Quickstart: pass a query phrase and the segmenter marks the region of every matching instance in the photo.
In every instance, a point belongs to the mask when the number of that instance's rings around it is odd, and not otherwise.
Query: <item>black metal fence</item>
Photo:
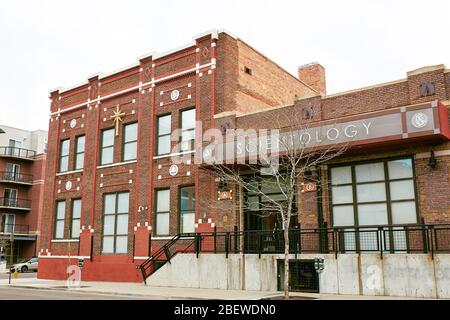
[[[30,209],[31,207],[31,200],[26,199],[10,198],[4,197],[0,197],[0,207],[15,208],[26,209]]]
[[[450,225],[408,225],[402,226],[396,225],[394,226],[355,227],[341,228],[305,229],[290,229],[289,234],[289,252],[293,254],[310,253],[381,253],[441,253],[450,253]],[[284,231],[280,230],[260,231],[239,231],[235,228],[235,232],[220,232],[202,233],[180,234],[180,239],[193,239],[196,245],[184,250],[185,252],[208,253],[230,253],[273,254],[284,253],[285,247]]]
[[[0,156],[4,156],[20,158],[29,159],[34,159],[36,155],[36,153],[34,150],[30,150],[21,148],[5,146],[0,146]]]
[[[0,172],[0,180],[14,182],[26,183],[31,184],[33,181],[33,176],[31,175],[18,173],[12,172],[5,171],[7,172]]]

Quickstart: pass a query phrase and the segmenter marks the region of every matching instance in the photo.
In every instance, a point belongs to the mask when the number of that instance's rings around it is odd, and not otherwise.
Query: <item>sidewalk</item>
[[[8,285],[8,280],[4,279],[0,280],[0,287],[9,286],[23,288],[72,291],[89,293],[94,294],[111,294],[131,297],[136,296],[143,296],[152,297],[158,299],[188,299],[229,300],[259,300],[282,295],[282,292],[252,291],[209,289],[158,287],[146,286],[141,283],[92,282],[81,282],[81,288],[73,289],[68,289],[66,281],[46,280],[31,278],[13,279],[11,285]],[[291,293],[292,296],[323,300],[398,300],[406,299],[414,301],[419,299],[397,297],[340,295],[324,294],[302,293]]]

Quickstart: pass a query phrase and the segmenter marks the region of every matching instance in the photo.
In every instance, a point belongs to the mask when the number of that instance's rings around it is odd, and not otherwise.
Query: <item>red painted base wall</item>
[[[85,259],[81,275],[81,281],[98,281],[121,282],[143,282],[142,276],[134,263],[120,263],[94,262]],[[67,258],[39,258],[39,265],[37,278],[41,279],[58,280],[67,280],[68,277],[67,272],[67,267],[69,266],[69,262]],[[71,265],[78,265],[78,260],[75,258],[71,260]]]

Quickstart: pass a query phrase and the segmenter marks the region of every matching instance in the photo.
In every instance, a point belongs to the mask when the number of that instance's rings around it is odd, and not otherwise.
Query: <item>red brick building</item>
[[[0,134],[0,240],[3,240],[1,250],[9,264],[11,260],[11,234],[14,234],[12,261],[22,260],[37,256],[38,238],[40,227],[43,205],[44,178],[45,172],[47,137],[47,132],[41,130],[33,131],[24,130],[1,125],[0,128],[5,132]]]
[[[85,258],[82,278],[86,280],[142,282],[142,276],[136,267],[179,233],[227,231],[261,228],[264,224],[252,222],[239,208],[238,196],[220,203],[221,209],[204,205],[206,199],[216,202],[218,187],[214,177],[203,173],[195,163],[195,146],[203,132],[210,128],[271,128],[279,126],[266,120],[277,113],[296,112],[314,115],[303,120],[315,127],[336,126],[329,129],[329,140],[339,139],[331,133],[353,135],[351,129],[367,130],[365,137],[357,138],[349,152],[317,170],[322,186],[321,202],[307,200],[318,196],[315,192],[299,193],[297,199],[298,221],[303,228],[317,228],[325,222],[330,226],[395,225],[399,224],[442,223],[450,221],[449,143],[448,108],[450,96],[450,72],[442,65],[427,67],[408,72],[405,79],[332,95],[326,95],[325,69],[317,63],[299,67],[299,78],[295,78],[266,57],[239,39],[226,32],[209,32],[195,38],[193,42],[179,49],[163,54],[142,57],[135,65],[111,74],[93,76],[84,84],[74,88],[50,92],[51,109],[43,219],[39,252],[39,278],[67,279],[66,268],[76,258]],[[376,197],[381,183],[384,189],[377,199],[357,199],[358,189],[369,188],[363,195]],[[174,167],[171,155],[190,155],[185,162]],[[175,141],[171,141],[171,133],[180,128]],[[180,149],[172,150],[181,140]],[[201,129],[194,124],[201,121]]]

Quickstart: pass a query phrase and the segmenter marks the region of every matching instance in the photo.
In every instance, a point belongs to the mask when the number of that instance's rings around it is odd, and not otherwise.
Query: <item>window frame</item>
[[[161,237],[170,236],[171,232],[170,231],[170,210],[171,202],[170,204],[171,194],[171,189],[170,187],[168,188],[159,188],[155,189],[154,194],[155,199],[154,204],[154,211],[153,224],[155,227],[153,231],[153,236],[156,237]],[[158,192],[161,191],[166,191],[168,190],[169,192],[169,211],[162,211],[158,212],[157,210],[158,206]],[[169,230],[167,234],[159,234],[158,231],[157,224],[158,214],[168,214],[169,216]]]
[[[56,240],[61,240],[65,239],[65,225],[66,207],[67,205],[66,200],[63,200],[59,199],[61,200],[56,200],[55,203],[54,218],[55,216],[54,223],[54,228],[53,239]],[[58,219],[58,204],[60,203],[64,203],[64,214],[62,219]],[[62,237],[57,237],[57,226],[59,221],[62,221],[63,223],[63,232]]]
[[[193,128],[185,129],[183,129],[183,113],[188,111],[195,110],[195,117],[194,122],[196,121],[197,117],[197,113],[196,106],[195,106],[184,109],[179,110],[179,124],[180,136],[179,138],[180,148],[179,152],[190,152],[195,150],[196,130],[195,122]],[[193,131],[194,133],[194,139],[189,141],[193,141],[192,144],[189,149],[185,150],[183,150],[183,141],[187,141],[189,140],[183,140],[183,132]]]
[[[79,239],[80,237],[80,233],[77,238],[73,236],[73,224],[74,220],[79,220],[80,222],[80,228],[81,226],[82,205],[82,199],[80,198],[75,198],[71,200],[71,206],[70,225],[70,239]],[[75,218],[73,217],[74,211],[74,202],[76,201],[80,201],[80,216],[79,218]]]
[[[59,159],[58,172],[61,173],[67,172],[69,171],[70,159],[70,151],[71,143],[70,138],[68,138],[60,141],[59,152]],[[62,153],[63,149],[63,144],[68,141],[68,151],[67,155],[63,155]],[[62,160],[63,158],[67,158],[67,165],[66,170],[62,170],[61,166],[62,164]]]
[[[182,222],[183,222],[182,215],[187,213],[188,214],[194,214],[194,234],[195,232],[195,217],[196,211],[195,204],[196,198],[195,191],[195,184],[189,184],[185,185],[180,185],[178,188],[178,223],[177,230],[178,228],[178,233],[183,233]],[[193,188],[194,190],[194,206],[193,210],[182,210],[181,207],[181,201],[182,189],[184,189],[185,188]]]
[[[114,130],[116,129],[113,127],[109,127],[111,128],[105,128],[101,130],[100,149],[100,153],[99,157],[100,162],[100,166],[112,164],[114,163],[115,135]],[[104,147],[106,146],[103,145],[104,139],[104,132],[109,131],[107,130],[112,130],[113,132],[113,141],[112,145]],[[112,148],[112,161],[107,163],[103,163],[103,150],[107,148]]]
[[[417,180],[414,157],[413,155],[405,155],[403,156],[391,157],[385,158],[343,163],[335,164],[330,164],[328,167],[328,179],[329,201],[330,222],[332,227],[341,229],[350,228],[369,228],[372,226],[359,224],[358,205],[365,204],[363,205],[380,204],[386,204],[387,208],[387,218],[389,227],[392,225],[392,203],[410,202],[414,201],[416,212],[416,223],[412,223],[409,225],[415,225],[420,222],[420,207],[418,204],[418,195]],[[386,201],[375,201],[363,202],[361,203],[357,201],[357,185],[363,185],[374,184],[376,183],[384,183],[385,187],[386,197]],[[384,171],[384,179],[365,182],[356,183],[356,175],[355,168],[357,165],[368,164],[372,163],[382,163]],[[413,181],[414,199],[391,200],[390,183],[399,181]],[[411,160],[412,173],[412,177],[404,178],[390,179],[389,172],[388,163],[397,160]],[[340,206],[353,206],[353,210],[354,226],[342,226],[334,227],[334,219],[333,208]],[[350,203],[333,204],[333,199],[332,188],[337,186],[351,186],[353,201]],[[332,169],[340,167],[351,167],[351,182],[342,184],[333,184],[331,176]]]
[[[155,145],[155,154],[158,156],[170,155],[172,152],[171,153],[172,147],[172,142],[171,138],[172,132],[172,114],[170,113],[165,113],[167,114],[162,114],[157,116],[156,121],[156,137],[157,137]],[[159,131],[160,127],[159,123],[159,119],[165,117],[170,117],[170,132],[167,134],[160,134]],[[170,137],[169,142],[169,152],[167,153],[159,153],[160,138],[165,137],[167,136],[168,136]]]
[[[80,170],[84,169],[84,160],[86,145],[86,137],[83,133],[83,135],[79,135],[75,137],[75,153],[74,166],[74,170]],[[78,150],[79,144],[79,139],[82,139],[80,138],[84,138],[84,147],[82,151],[81,152]],[[83,165],[80,167],[78,167],[78,157],[81,153],[83,157]]]
[[[128,161],[133,161],[137,159],[138,149],[138,140],[139,130],[139,126],[137,121],[136,121],[128,123],[124,124],[123,123],[122,130],[123,134],[122,139],[122,153],[121,158],[123,162]],[[126,159],[125,161],[125,147],[127,144],[131,144],[132,143],[136,143],[136,157],[132,159]],[[136,125],[136,140],[126,141],[126,126]]]
[[[103,202],[102,219],[102,225],[101,248],[101,255],[128,255],[128,246],[130,239],[129,235],[130,231],[129,229],[130,207],[130,196],[131,194],[129,190],[123,191],[111,192],[103,193],[103,197],[102,204]],[[128,211],[126,215],[128,216],[127,231],[126,235],[127,239],[127,252],[123,253],[117,253],[116,241],[118,236],[126,236],[123,234],[117,234],[117,223],[119,215],[125,215],[125,213],[118,213],[118,208],[119,194],[128,194]],[[115,210],[114,214],[108,214],[108,216],[114,215],[114,235],[106,235],[108,237],[113,237],[113,252],[103,252],[104,248],[103,244],[105,235],[104,232],[105,226],[105,217],[107,216],[105,213],[105,200],[107,195],[115,195]]]

